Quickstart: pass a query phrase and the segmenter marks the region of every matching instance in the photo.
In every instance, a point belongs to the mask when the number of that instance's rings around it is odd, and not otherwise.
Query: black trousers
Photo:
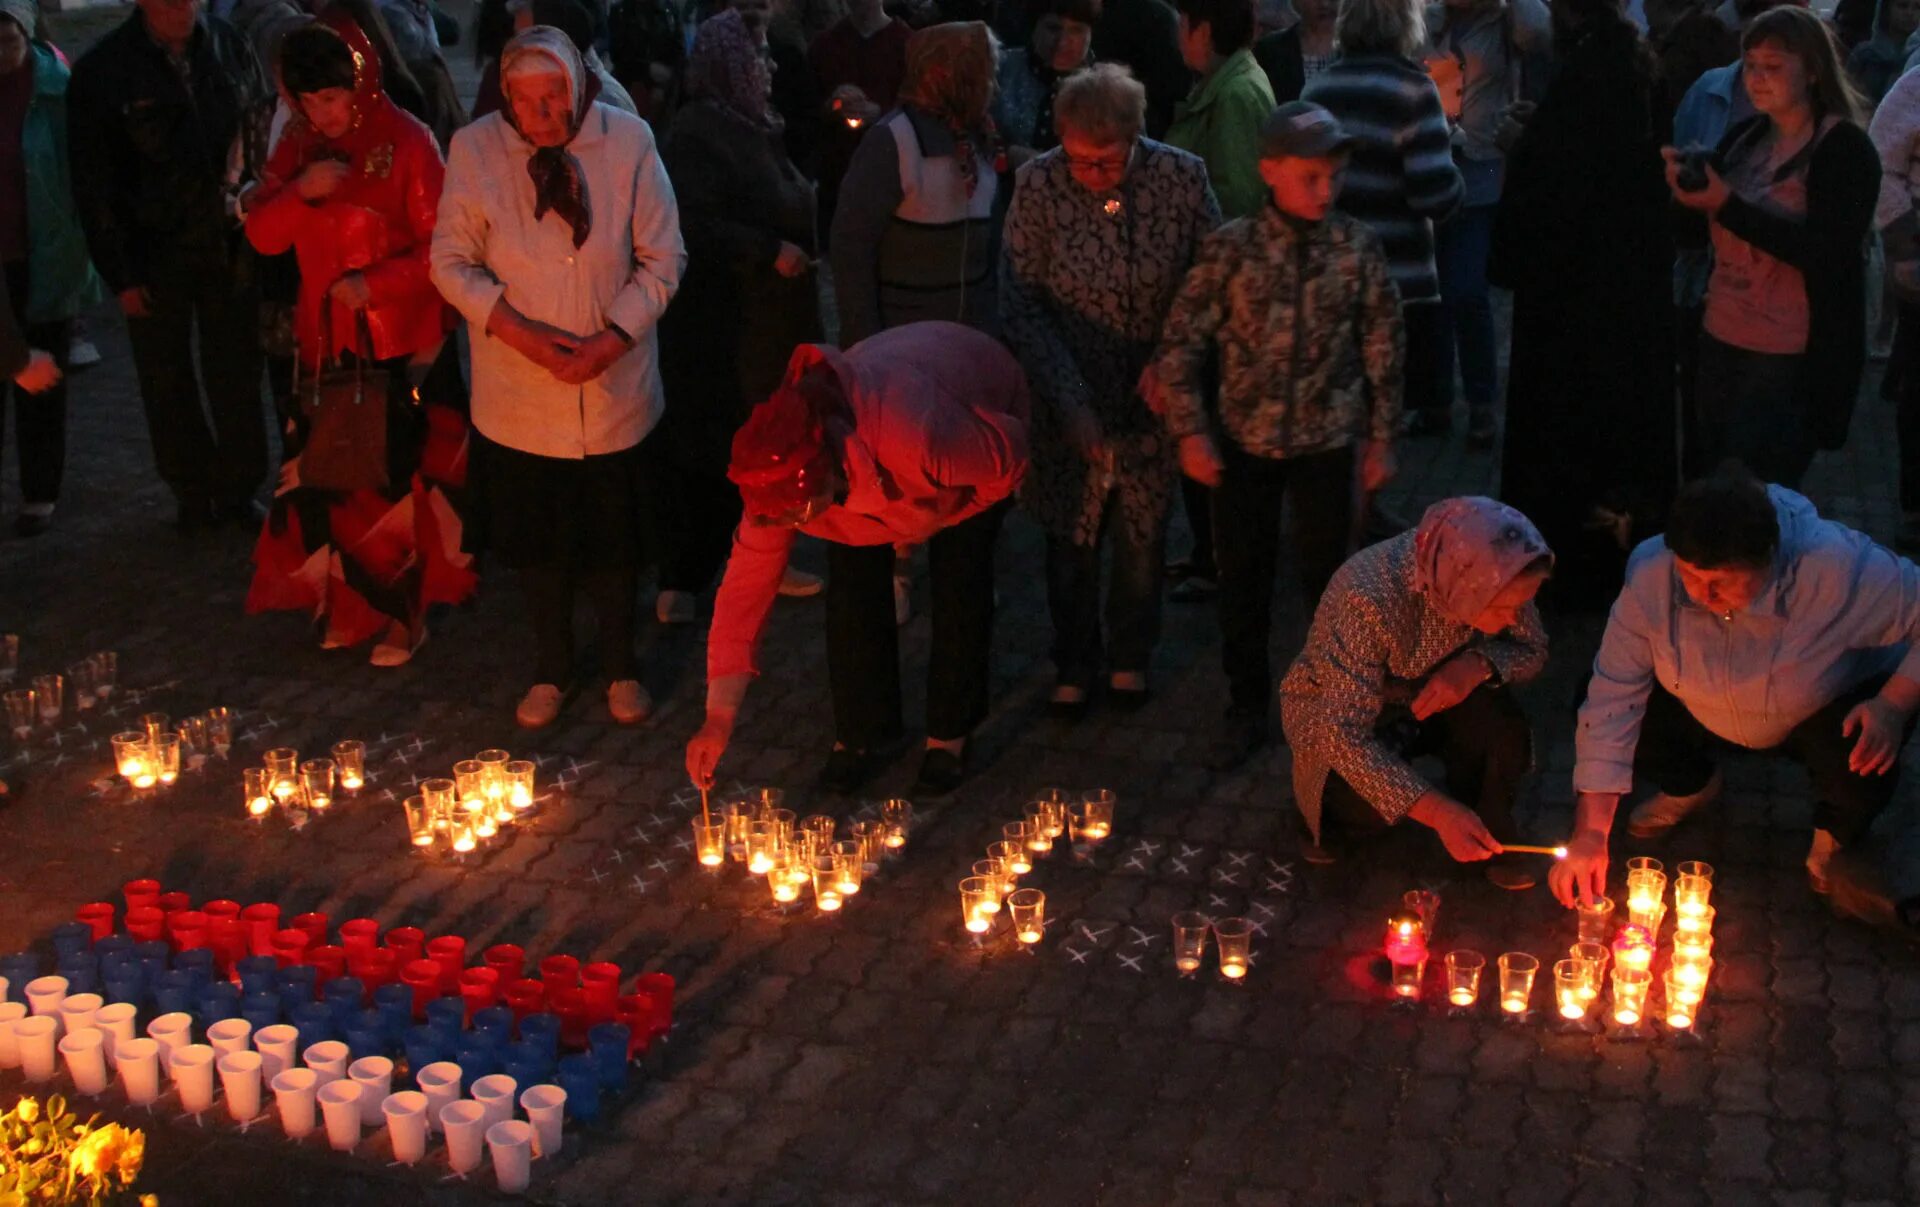
[[[205,263],[170,267],[148,283],[151,300],[148,318],[128,317],[128,329],[158,474],[181,502],[235,503],[251,499],[267,475],[267,440],[262,391],[263,370],[257,294],[251,286],[237,283],[235,270],[222,255],[208,254]]]
[[[1814,804],[1813,827],[1832,833],[1843,848],[1863,838],[1874,819],[1891,801],[1899,782],[1898,766],[1884,775],[1858,775],[1848,768],[1848,758],[1857,741],[1842,734],[1844,715],[1857,704],[1876,695],[1887,681],[1882,675],[1844,693],[1795,727],[1781,744],[1764,753],[1792,756],[1804,766],[1810,779]],[[1650,696],[1635,756],[1635,774],[1669,795],[1688,796],[1705,788],[1715,769],[1714,754],[1730,746],[1701,725],[1676,697],[1656,685]],[[1906,732],[1910,737],[1914,723],[1910,718]]]
[[[8,409],[10,403],[23,502],[30,504],[52,504],[58,502],[64,471],[66,440],[67,382],[64,376],[59,384],[40,394],[30,394],[7,381],[0,381],[0,458],[4,455]],[[15,318],[30,348],[50,353],[64,374],[68,367],[72,321],[28,323],[26,315],[30,286],[24,261],[5,265],[7,286]]]
[[[1267,712],[1274,694],[1269,655],[1271,616],[1283,505],[1291,502],[1293,521],[1291,535],[1301,587],[1309,614],[1346,556],[1352,520],[1353,448],[1281,459],[1253,457],[1229,439],[1222,442],[1226,475],[1214,493],[1215,542],[1220,571],[1218,609],[1224,666],[1235,711]]]
[[[1896,424],[1900,470],[1899,493],[1902,511],[1920,514],[1920,306],[1904,303],[1900,309],[1893,363],[1902,366],[1897,397]]]
[[[1450,380],[1444,394],[1440,387],[1442,341],[1452,339],[1452,334],[1443,305],[1436,299],[1402,305],[1405,347],[1404,366],[1404,402],[1407,413],[1435,412],[1444,416],[1451,411],[1452,393]]]
[[[1445,786],[1451,796],[1475,811],[1495,839],[1504,843],[1517,838],[1513,810],[1520,783],[1532,762],[1531,728],[1524,713],[1508,691],[1483,684],[1453,708],[1418,722],[1403,714],[1407,737],[1401,748],[1408,758],[1434,754],[1443,761]],[[1388,822],[1335,772],[1328,777],[1322,799],[1323,828],[1335,833],[1364,834],[1384,829]]]
[[[829,542],[826,611],[829,674],[837,740],[852,750],[869,749],[899,737],[904,731],[893,587],[893,545],[853,546]],[[993,607],[993,550],[1005,509],[1003,503],[939,533],[929,541],[931,649],[928,673],[927,736],[939,740],[964,739],[987,715]]]

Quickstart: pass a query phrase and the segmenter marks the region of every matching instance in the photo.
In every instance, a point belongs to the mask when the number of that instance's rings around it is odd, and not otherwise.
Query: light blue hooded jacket
[[[1852,687],[1894,670],[1920,681],[1920,568],[1841,524],[1821,518],[1807,498],[1777,485],[1767,488],[1779,519],[1780,538],[1771,579],[1747,609],[1725,619],[1692,602],[1679,582],[1672,554],[1659,536],[1642,543],[1630,558],[1625,587],[1611,611],[1577,729],[1573,787],[1580,792],[1624,794],[1632,788],[1634,754],[1651,687],[1656,680],[1711,732],[1737,745],[1760,751],[1779,745],[1798,724]]]

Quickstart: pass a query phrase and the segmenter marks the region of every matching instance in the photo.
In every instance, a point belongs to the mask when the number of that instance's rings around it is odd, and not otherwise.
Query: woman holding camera
[[[1844,441],[1865,358],[1864,239],[1876,204],[1880,172],[1877,154],[1859,122],[1861,105],[1841,66],[1838,50],[1829,29],[1808,10],[1778,7],[1752,20],[1742,36],[1742,79],[1756,114],[1732,127],[1709,157],[1664,148],[1667,181],[1678,203],[1705,216],[1715,259],[1707,291],[1695,399],[1702,465],[1737,458],[1763,480],[1797,487],[1817,447],[1838,448]]]

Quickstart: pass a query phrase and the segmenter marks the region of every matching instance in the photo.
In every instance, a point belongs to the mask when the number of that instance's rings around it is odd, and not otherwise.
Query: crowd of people
[[[1889,357],[1883,389],[1898,402],[1904,547],[1920,544],[1920,77],[1912,0],[1819,13],[1780,0],[996,0],[484,0],[469,31],[425,0],[148,0],[72,62],[45,39],[34,0],[0,0],[0,342],[21,472],[20,534],[45,532],[59,496],[72,323],[106,289],[125,317],[157,467],[188,533],[236,523],[256,533],[250,608],[304,611],[326,647],[370,646],[375,666],[406,664],[434,615],[499,566],[517,583],[534,652],[518,723],[550,725],[583,682],[574,606],[588,603],[608,715],[630,725],[652,712],[632,652],[643,570],[653,568],[658,622],[694,624],[712,591],[705,721],[686,749],[691,777],[710,784],[729,743],[778,596],[823,593],[835,740],[820,783],[855,792],[906,739],[896,635],[925,548],[932,647],[919,792],[951,791],[990,703],[994,546],[1015,507],[1042,529],[1056,677],[1047,708],[1061,723],[1146,702],[1166,598],[1214,605],[1227,689],[1210,763],[1233,769],[1284,727],[1312,860],[1408,817],[1509,889],[1534,883],[1503,851],[1532,752],[1531,724],[1510,693],[1548,661],[1546,615],[1612,609],[1578,724],[1576,830],[1551,882],[1564,902],[1601,891],[1616,808],[1638,778],[1653,790],[1627,828],[1657,836],[1720,794],[1716,746],[1785,753],[1808,766],[1816,800],[1808,879],[1858,913],[1905,917],[1870,853],[1920,701],[1920,570],[1818,513],[1797,491],[1816,451],[1843,445],[1870,353]],[[1470,448],[1499,451],[1502,497],[1444,499],[1411,526],[1379,505],[1405,441],[1448,438],[1460,411]],[[1303,651],[1276,677],[1272,617],[1282,561],[1312,616]],[[445,53],[470,37],[480,95],[463,109]],[[826,543],[825,582],[788,565],[798,536]],[[1503,384],[1493,288],[1512,291],[1509,380]],[[1169,564],[1166,536],[1178,508],[1193,545]],[[1409,761],[1425,753],[1445,767],[1436,786]]]

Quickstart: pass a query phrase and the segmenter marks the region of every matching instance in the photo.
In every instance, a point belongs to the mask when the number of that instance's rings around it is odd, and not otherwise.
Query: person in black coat
[[[1277,105],[1299,99],[1306,83],[1323,69],[1334,55],[1334,26],[1338,8],[1337,0],[1292,0],[1298,20],[1286,28],[1262,36],[1254,45],[1255,58],[1267,76]]]
[[[1660,529],[1677,477],[1671,312],[1669,212],[1653,112],[1654,64],[1637,33],[1609,0],[1557,0],[1552,8],[1557,76],[1509,153],[1504,192],[1496,214],[1489,279],[1515,291],[1501,498],[1533,519],[1559,557],[1550,589],[1559,606],[1605,608],[1622,582],[1626,553],[1642,537]]]

